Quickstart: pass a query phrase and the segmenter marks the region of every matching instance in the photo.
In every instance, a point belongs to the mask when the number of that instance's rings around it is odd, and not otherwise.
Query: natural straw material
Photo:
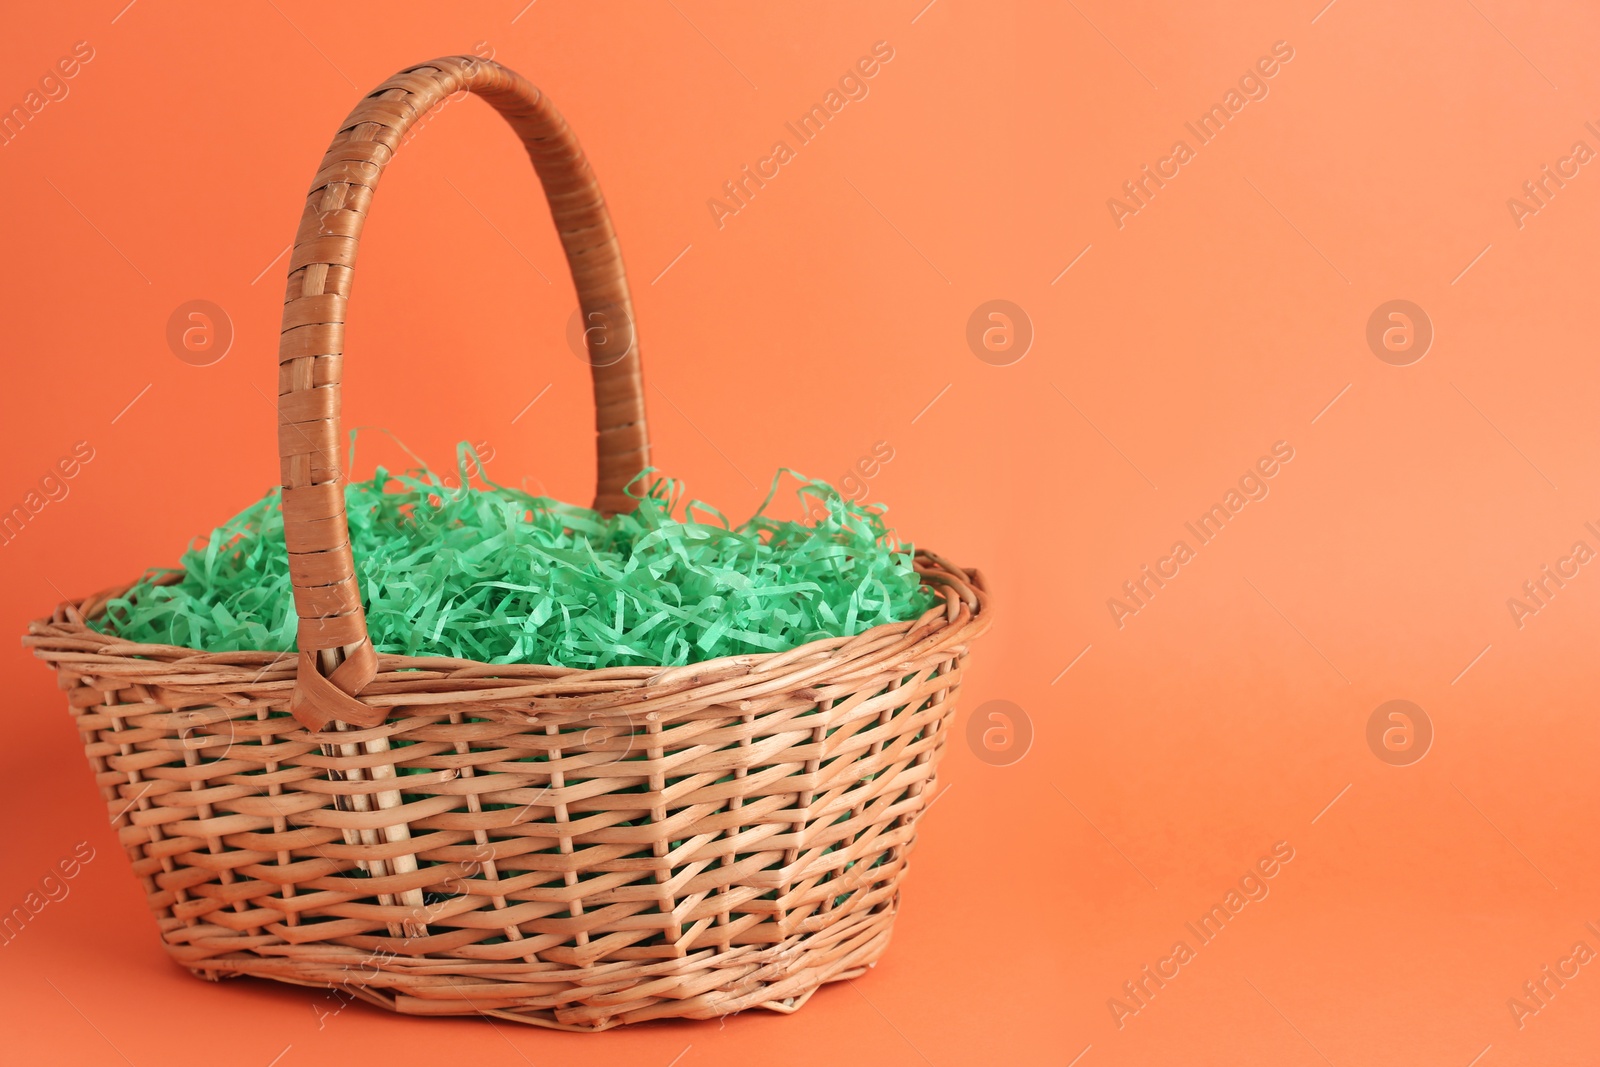
[[[218,652],[119,641],[86,625],[129,587],[61,605],[24,640],[56,669],[113,821],[173,956],[203,978],[252,975],[341,991],[410,1015],[478,1014],[580,1031],[663,1017],[708,1018],[752,1007],[792,1011],[822,983],[857,976],[885,950],[918,817],[931,802],[968,646],[990,623],[979,576],[919,551],[913,566],[939,602],[919,617],[778,652],[721,658],[680,667],[624,666],[595,669],[377,655],[366,632],[350,551],[337,451],[343,324],[358,235],[380,173],[413,122],[448,95],[465,88],[484,97],[508,119],[529,149],[566,249],[582,307],[626,328],[622,359],[594,349],[601,511],[621,511],[627,479],[649,464],[637,346],[620,256],[597,186],[569,129],[537,90],[505,67],[454,56],[403,71],[363,100],[342,127],[314,182],[293,252],[280,353],[280,432],[286,541],[299,613],[298,654]]]

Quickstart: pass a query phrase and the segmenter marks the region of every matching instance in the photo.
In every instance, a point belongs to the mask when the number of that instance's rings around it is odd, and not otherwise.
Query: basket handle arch
[[[596,403],[597,510],[610,515],[630,506],[623,488],[650,460],[635,320],[620,250],[601,191],[574,133],[548,99],[526,79],[496,62],[472,56],[450,56],[402,70],[365,97],[342,123],[312,183],[293,245],[279,346],[278,438],[284,524],[298,624],[298,670],[290,711],[304,726],[317,731],[334,721],[369,727],[381,724],[387,713],[354,699],[376,675],[377,663],[357,585],[344,502],[339,423],[346,312],[359,240],[378,180],[412,126],[446,97],[466,90],[489,102],[515,130],[531,158],[562,242],[584,321],[606,327],[585,330]]]

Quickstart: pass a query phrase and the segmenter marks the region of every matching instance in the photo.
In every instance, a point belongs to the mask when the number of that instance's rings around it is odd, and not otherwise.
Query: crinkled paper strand
[[[823,637],[853,636],[875,625],[915,618],[935,601],[913,570],[911,547],[892,538],[880,508],[852,502],[826,483],[783,470],[756,515],[736,526],[701,501],[684,501],[682,484],[647,469],[628,488],[638,503],[634,512],[612,517],[503,486],[469,487],[474,456],[461,445],[458,486],[448,486],[426,468],[394,476],[379,467],[373,479],[345,487],[352,547],[372,641],[380,653],[592,668],[623,665],[679,665],[728,655],[783,651]],[[293,649],[296,627],[278,491],[273,490],[183,554],[181,582],[158,586],[156,570],[108,606],[94,627],[130,641],[191,647],[208,652]],[[774,520],[765,514],[786,474],[794,478],[806,522]]]

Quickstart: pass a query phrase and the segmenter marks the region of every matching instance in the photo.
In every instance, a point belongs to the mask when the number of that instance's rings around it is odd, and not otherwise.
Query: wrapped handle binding
[[[340,452],[340,392],[346,312],[359,238],[378,181],[411,126],[444,98],[465,89],[493,105],[520,136],[537,172],[565,251],[585,323],[609,323],[611,330],[585,330],[595,392],[598,466],[595,508],[610,515],[629,506],[623,487],[650,461],[636,327],[619,247],[599,186],[573,133],[541,92],[518,74],[490,60],[455,55],[401,71],[361,101],[341,126],[313,181],[292,250],[279,351],[279,453],[283,487],[282,508],[298,624],[299,666],[291,713],[315,731],[334,721],[376,727],[386,715],[354,699],[376,674],[377,664],[357,586],[345,510]],[[606,332],[627,342],[622,356],[606,346]]]

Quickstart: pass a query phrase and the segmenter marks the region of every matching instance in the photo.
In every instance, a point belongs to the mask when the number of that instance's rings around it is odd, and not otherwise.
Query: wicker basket
[[[348,543],[337,444],[345,311],[359,234],[380,174],[411,126],[448,95],[465,89],[486,98],[518,132],[542,182],[587,320],[621,324],[628,349],[619,359],[590,336],[598,431],[598,509],[625,507],[624,483],[649,460],[636,337],[619,249],[599,189],[567,124],[533,85],[493,62],[454,56],[403,71],[362,100],[341,127],[312,184],[290,264],[279,359],[280,450],[286,532],[299,621],[298,654],[218,653],[116,641],[85,626],[121,588],[61,606],[24,640],[56,669],[109,811],[173,957],[200,977],[255,976],[319,988],[412,1015],[479,1014],[562,1029],[593,1030],[662,1017],[710,1018],[753,1007],[792,1012],[822,983],[859,976],[886,948],[918,819],[930,802],[968,646],[989,624],[981,578],[924,551],[915,565],[944,601],[918,619],[774,654],[739,656],[674,668],[579,669],[376,655],[368,638]]]

